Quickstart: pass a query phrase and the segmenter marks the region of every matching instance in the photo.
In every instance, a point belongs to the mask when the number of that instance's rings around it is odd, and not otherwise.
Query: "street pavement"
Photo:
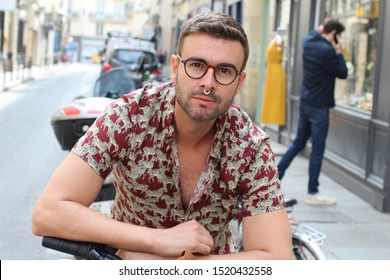
[[[390,260],[390,213],[382,213],[341,185],[337,183],[323,173],[320,176],[320,193],[338,200],[335,206],[314,206],[305,204],[304,200],[307,194],[308,168],[308,160],[302,156],[298,155],[287,170],[282,181],[282,187],[287,197],[298,199],[298,203],[294,208],[292,214],[296,219],[327,235],[322,248],[327,258],[331,260]],[[287,147],[272,141],[271,146],[278,162],[285,151]]]

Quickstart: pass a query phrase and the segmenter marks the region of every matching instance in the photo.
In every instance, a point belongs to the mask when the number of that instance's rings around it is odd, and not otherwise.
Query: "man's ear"
[[[324,29],[324,25],[319,25],[317,28],[317,32],[320,34],[322,34]]]
[[[176,83],[177,73],[178,68],[179,64],[179,60],[176,55],[172,54],[170,62],[171,68],[170,74],[172,82]]]
[[[239,82],[237,86],[236,93],[235,91],[235,96],[239,93],[242,86],[246,78],[246,72],[244,71],[240,74],[239,78]]]

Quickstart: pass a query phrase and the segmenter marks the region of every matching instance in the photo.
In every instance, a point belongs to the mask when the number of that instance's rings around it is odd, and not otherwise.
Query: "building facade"
[[[63,2],[59,0],[58,1],[40,0],[4,0],[1,5],[9,4],[8,8],[0,11],[1,31],[1,54],[3,65],[3,70],[10,71],[19,66],[43,65],[52,64],[58,62],[65,21],[63,10]]]

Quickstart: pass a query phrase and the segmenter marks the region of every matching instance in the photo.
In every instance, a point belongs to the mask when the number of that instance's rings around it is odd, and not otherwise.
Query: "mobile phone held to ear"
[[[338,41],[337,34],[334,34],[334,40],[335,44],[338,44]]]

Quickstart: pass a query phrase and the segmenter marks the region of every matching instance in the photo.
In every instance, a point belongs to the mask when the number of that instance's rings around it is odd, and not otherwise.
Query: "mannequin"
[[[286,98],[286,76],[285,71],[282,65],[284,49],[284,43],[281,35],[279,31],[276,31],[266,51],[267,65],[263,98],[261,117],[261,123],[266,124],[285,125],[286,106],[285,102]]]

